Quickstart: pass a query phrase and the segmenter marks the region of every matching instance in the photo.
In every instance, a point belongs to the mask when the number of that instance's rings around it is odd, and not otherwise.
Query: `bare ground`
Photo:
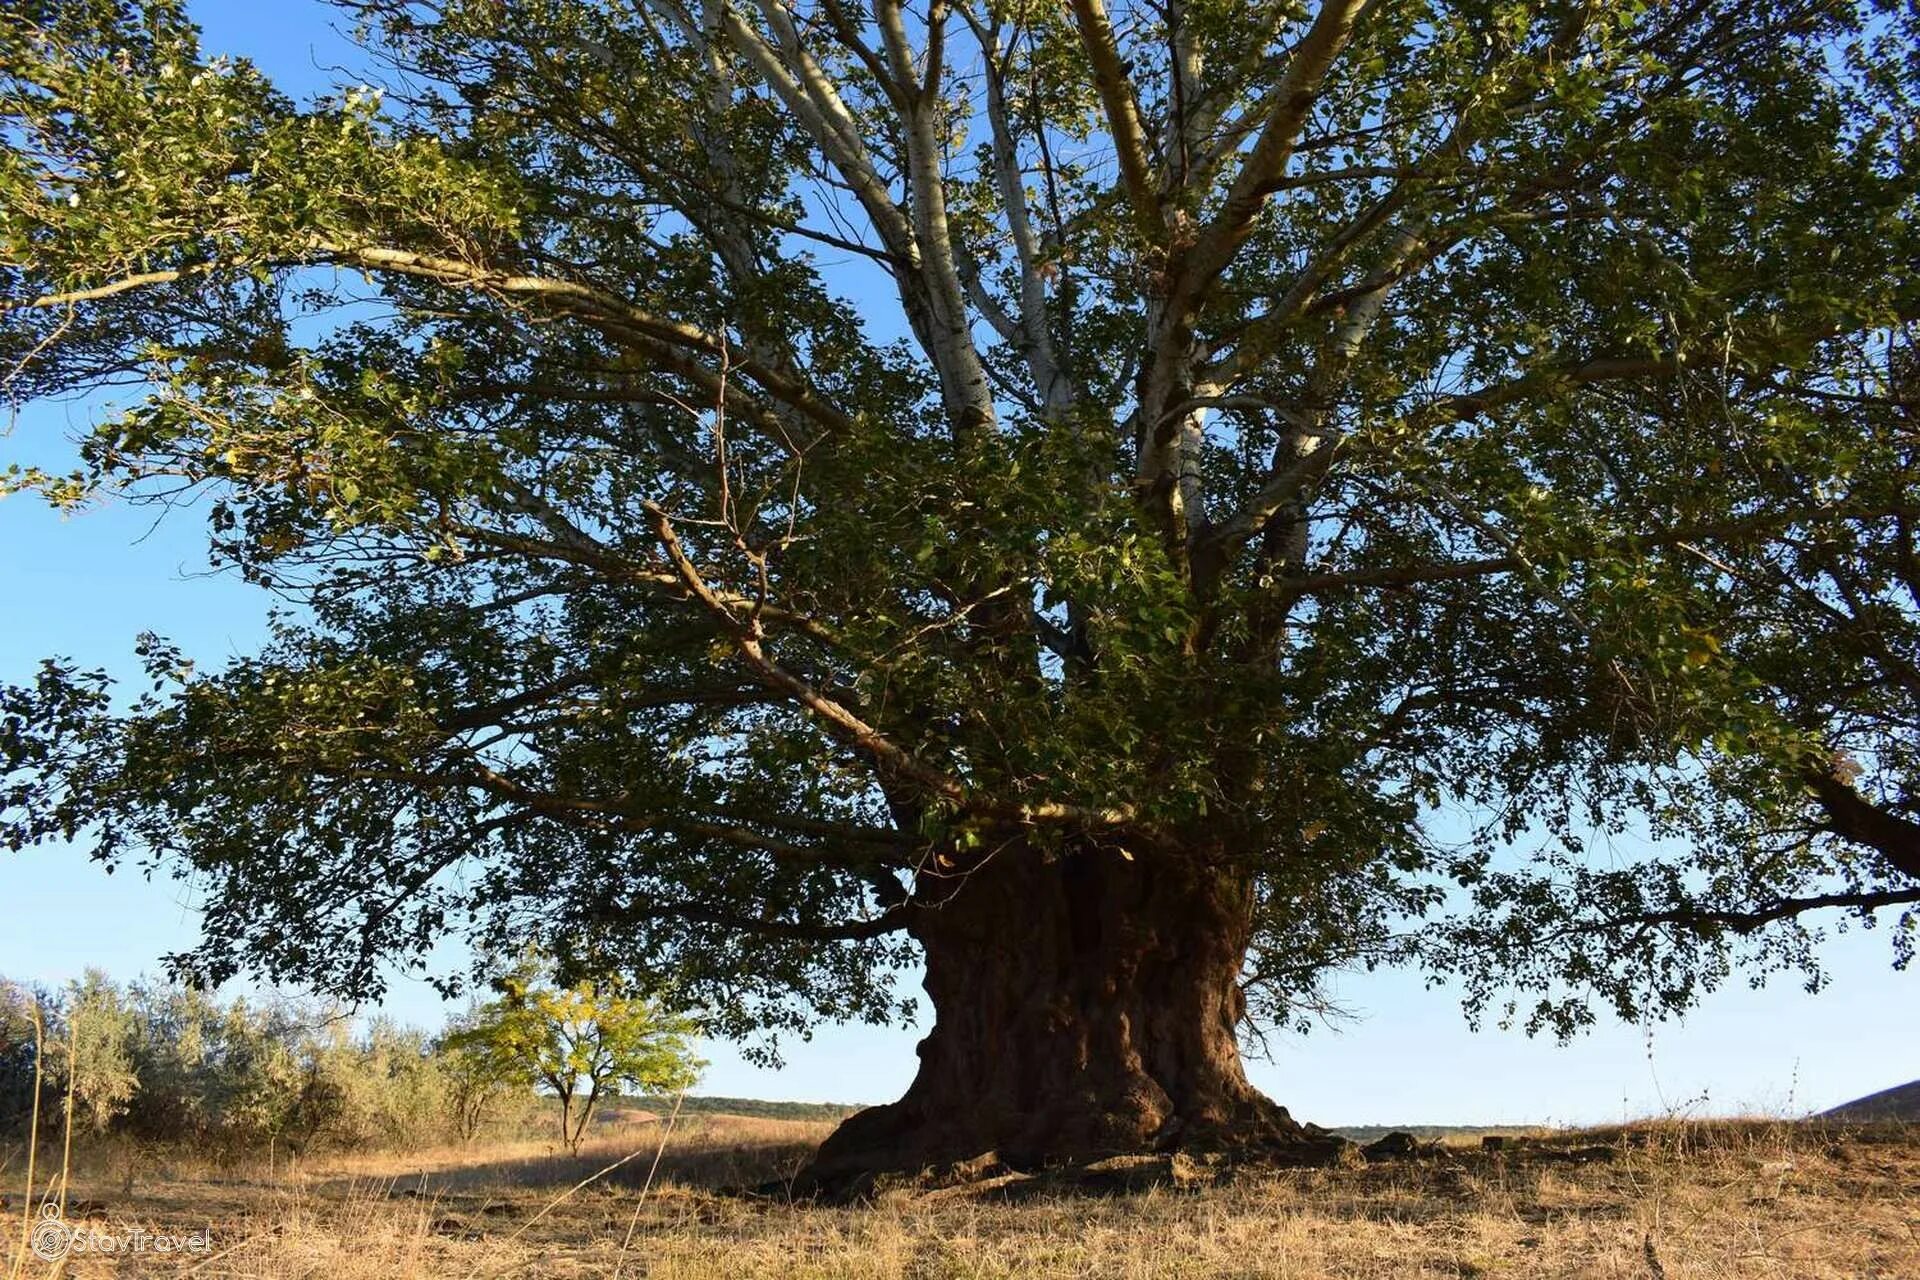
[[[1611,1277],[1664,1280],[1764,1277],[1786,1280],[1912,1280],[1920,1275],[1920,1127],[1733,1122],[1658,1124],[1541,1139],[1499,1153],[1465,1145],[1318,1170],[1129,1162],[1071,1184],[1004,1175],[881,1189],[869,1204],[833,1207],[726,1189],[792,1177],[828,1124],[702,1115],[678,1122],[648,1183],[663,1126],[627,1122],[572,1159],[533,1144],[236,1168],[143,1158],[130,1194],[111,1158],[73,1183],[73,1198],[97,1201],[95,1231],[125,1242],[135,1230],[206,1233],[204,1251],[73,1255],[56,1267],[30,1260],[21,1276],[206,1276],[362,1280],[373,1277],[1026,1277],[1239,1276],[1256,1277]],[[616,1160],[624,1164],[568,1192]]]

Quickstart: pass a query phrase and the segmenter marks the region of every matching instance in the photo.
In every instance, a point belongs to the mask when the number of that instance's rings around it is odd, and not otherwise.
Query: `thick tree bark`
[[[1234,1035],[1245,1005],[1238,984],[1250,934],[1251,890],[1243,874],[1198,861],[1141,853],[1136,861],[1111,848],[1051,856],[1017,846],[1003,850],[963,880],[924,892],[951,898],[925,912],[916,931],[926,953],[926,987],[937,1021],[919,1047],[920,1071],[903,1099],[853,1115],[822,1146],[808,1180],[818,1187],[845,1185],[873,1172],[922,1170],[993,1153],[1015,1169],[1084,1161],[1127,1152],[1306,1143],[1308,1133],[1246,1081]]]

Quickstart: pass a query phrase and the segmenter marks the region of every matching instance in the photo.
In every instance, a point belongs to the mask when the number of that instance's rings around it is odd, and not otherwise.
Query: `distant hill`
[[[1889,1120],[1920,1121],[1920,1079],[1851,1101],[1821,1113],[1822,1118],[1850,1120]]]

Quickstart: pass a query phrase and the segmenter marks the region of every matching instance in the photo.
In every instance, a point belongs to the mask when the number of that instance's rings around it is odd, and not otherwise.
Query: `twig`
[[[1652,1280],[1667,1280],[1667,1273],[1658,1255],[1652,1233],[1648,1231],[1643,1237],[1643,1252]]]

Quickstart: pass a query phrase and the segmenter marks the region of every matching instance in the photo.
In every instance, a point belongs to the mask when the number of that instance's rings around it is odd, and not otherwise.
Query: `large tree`
[[[19,401],[127,387],[82,441],[78,471],[12,479],[66,505],[108,494],[206,511],[213,559],[287,601],[262,652],[202,673],[157,638],[143,646],[155,688],[129,705],[100,676],[54,661],[0,704],[7,842],[62,836],[193,876],[207,903],[205,945],[184,961],[215,978],[244,965],[354,996],[453,927],[500,952],[534,942],[578,969],[668,973],[736,1035],[899,1012],[893,976],[918,957],[935,1017],[909,1094],[851,1120],[821,1153],[821,1176],[980,1154],[1026,1162],[1162,1144],[1299,1139],[1302,1129],[1244,1079],[1235,1031],[1310,1009],[1331,966],[1423,959],[1516,1016],[1566,1031],[1609,1003],[1633,1015],[1682,1008],[1741,955],[1813,970],[1819,928],[1920,903],[1920,502],[1915,502],[1916,20],[1912,7],[1834,0],[1574,2],[943,0],[370,0],[345,4],[383,82],[298,105],[242,61],[204,57],[178,2],[23,0],[0,27],[0,255],[10,390]]]

